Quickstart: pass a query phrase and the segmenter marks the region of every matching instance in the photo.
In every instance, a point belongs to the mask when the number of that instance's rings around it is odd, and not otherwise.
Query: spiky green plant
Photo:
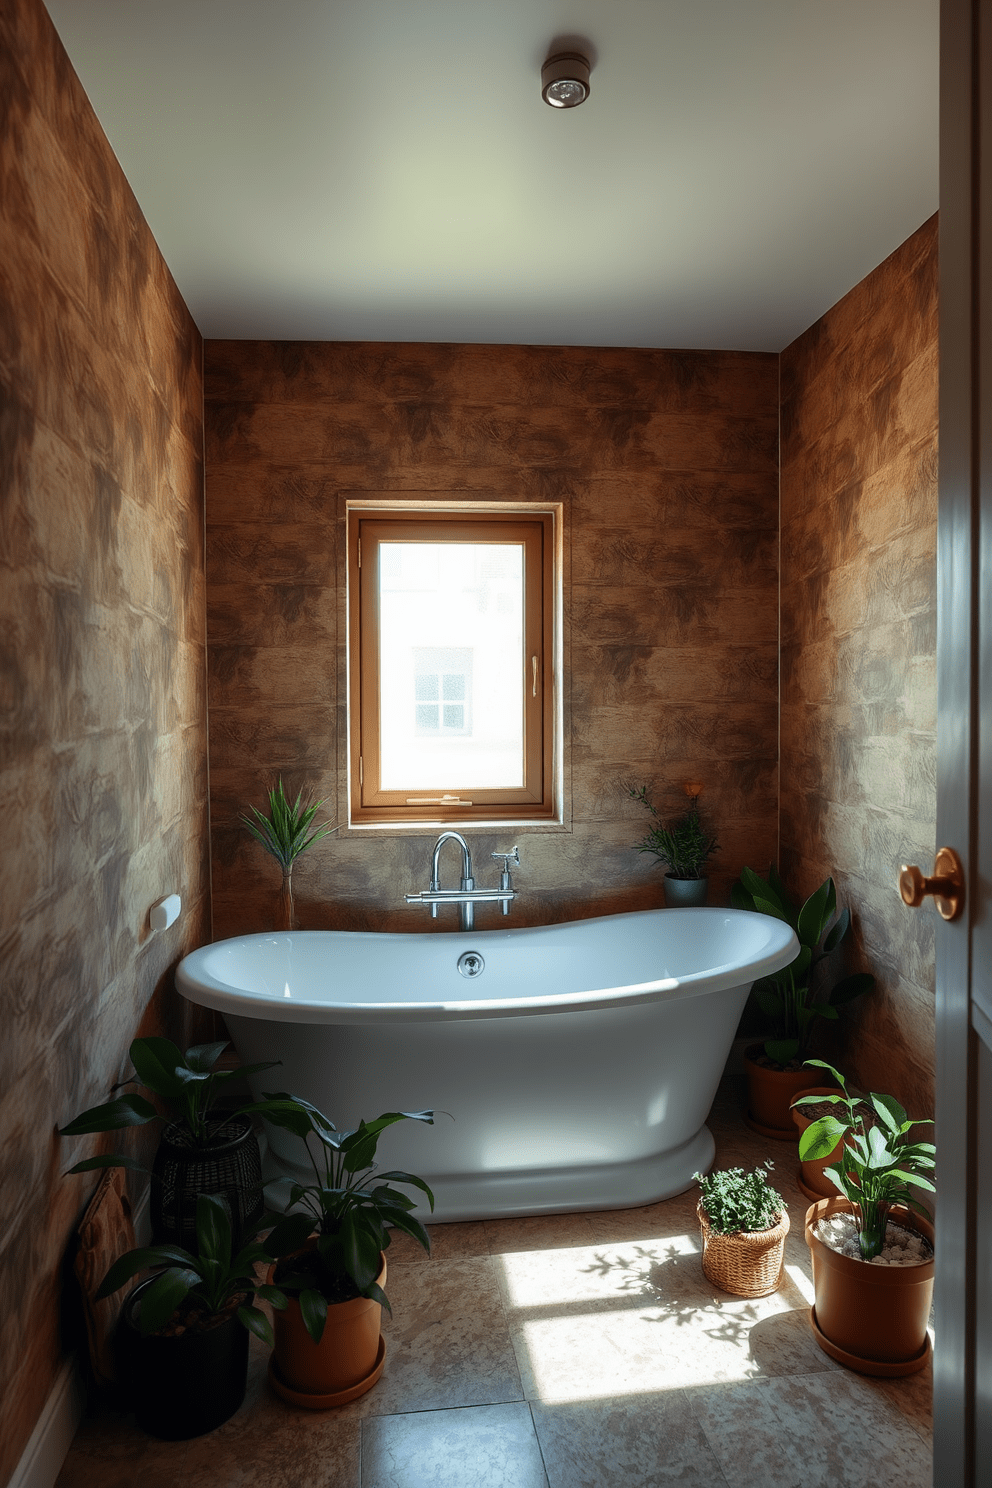
[[[286,797],[281,776],[276,786],[268,791],[269,811],[268,817],[252,805],[248,814],[242,814],[241,821],[262,847],[278,861],[285,872],[291,872],[295,859],[307,848],[315,842],[336,830],[336,825],[324,823],[314,826],[314,818],[324,804],[324,800],[304,802],[303,791],[299,792],[294,803]]]
[[[652,854],[662,863],[668,865],[673,876],[682,879],[697,879],[703,876],[703,870],[709,857],[720,848],[715,836],[707,832],[699,817],[698,798],[702,788],[693,782],[685,787],[690,803],[685,814],[669,826],[663,824],[645,786],[629,789],[630,796],[640,801],[656,820],[641,841],[635,845],[635,850]]]

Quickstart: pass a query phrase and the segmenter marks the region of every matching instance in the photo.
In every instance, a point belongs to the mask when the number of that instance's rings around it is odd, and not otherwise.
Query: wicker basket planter
[[[785,1241],[790,1225],[788,1211],[783,1209],[777,1225],[773,1229],[722,1234],[711,1230],[706,1212],[699,1204],[697,1208],[703,1243],[702,1265],[703,1273],[714,1285],[731,1294],[751,1298],[767,1295],[777,1290],[780,1283],[784,1256]]]

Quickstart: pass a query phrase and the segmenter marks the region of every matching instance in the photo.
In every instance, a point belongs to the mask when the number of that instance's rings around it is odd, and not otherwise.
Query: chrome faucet
[[[464,932],[474,929],[474,910],[477,903],[500,902],[503,915],[509,914],[510,903],[516,895],[509,870],[509,862],[520,863],[517,846],[506,853],[492,852],[492,857],[503,862],[499,889],[476,889],[469,846],[461,834],[449,829],[440,835],[433,848],[430,883],[427,891],[405,895],[406,902],[430,905],[432,919],[436,918],[440,904],[458,904],[460,911],[460,927]],[[450,839],[458,843],[462,851],[462,872],[459,889],[445,890],[440,887],[440,854],[443,844]]]
[[[470,850],[466,841],[460,833],[450,830],[442,833],[437,840],[433,849],[430,885],[430,892],[437,894],[440,890],[439,866],[441,848],[446,841],[450,840],[459,844],[462,851],[462,874],[460,884],[460,892],[465,893],[475,889]],[[473,929],[474,921],[474,903],[459,901],[461,905],[461,929]],[[432,919],[437,917],[438,905],[435,901],[431,906]]]

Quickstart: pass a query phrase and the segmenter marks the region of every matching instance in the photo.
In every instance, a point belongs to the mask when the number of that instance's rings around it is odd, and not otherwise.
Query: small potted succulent
[[[413,1186],[425,1194],[433,1211],[433,1193],[423,1180],[403,1171],[376,1172],[375,1155],[380,1134],[393,1123],[407,1119],[433,1124],[433,1111],[386,1113],[349,1131],[338,1132],[331,1121],[306,1100],[282,1093],[265,1095],[265,1118],[300,1137],[313,1168],[315,1183],[292,1187],[289,1203],[299,1211],[287,1213],[267,1236],[266,1249],[279,1261],[271,1276],[278,1289],[289,1296],[289,1306],[275,1317],[275,1347],[268,1371],[273,1390],[291,1404],[320,1410],[355,1399],[376,1384],[383,1367],[386,1346],[380,1335],[381,1306],[391,1311],[384,1289],[391,1227],[408,1234],[430,1252],[429,1234],[411,1212],[416,1203],[394,1185]]]
[[[153,1236],[159,1241],[171,1241],[192,1249],[195,1245],[197,1197],[201,1193],[222,1190],[229,1206],[237,1240],[257,1221],[263,1210],[260,1149],[246,1107],[225,1108],[222,1098],[239,1078],[275,1067],[275,1060],[229,1070],[216,1068],[227,1041],[192,1046],[183,1053],[166,1037],[135,1038],[129,1051],[135,1074],[113,1087],[114,1092],[138,1084],[170,1105],[175,1113],[170,1120],[147,1098],[133,1090],[85,1111],[59,1130],[64,1137],[120,1130],[162,1120],[166,1122],[153,1165],[150,1195]],[[146,1172],[136,1158],[121,1153],[104,1153],[77,1162],[68,1171],[73,1174],[116,1166]],[[265,1110],[253,1102],[251,1111]]]
[[[791,1224],[783,1197],[769,1184],[768,1173],[773,1166],[770,1162],[747,1173],[742,1167],[717,1171],[705,1176],[693,1174],[701,1189],[697,1209],[703,1240],[702,1268],[705,1276],[722,1290],[745,1297],[760,1297],[775,1291],[780,1284],[785,1242]]]
[[[924,1366],[930,1350],[927,1328],[933,1289],[933,1225],[911,1190],[935,1191],[927,1175],[935,1169],[935,1147],[914,1137],[912,1127],[933,1123],[909,1118],[894,1097],[873,1093],[867,1098],[875,1125],[865,1115],[862,1102],[850,1095],[843,1077],[826,1063],[813,1059],[810,1063],[828,1071],[841,1090],[837,1095],[810,1097],[810,1102],[828,1101],[835,1110],[813,1122],[800,1136],[800,1159],[822,1157],[839,1147],[839,1158],[825,1173],[839,1192],[812,1205],[806,1213],[805,1236],[812,1255],[815,1302],[810,1319],[818,1343],[830,1356],[860,1372],[891,1377],[912,1373]]]
[[[325,823],[314,825],[314,819],[325,801],[305,801],[301,790],[293,803],[286,797],[281,776],[276,785],[268,791],[269,812],[267,816],[253,806],[241,818],[242,823],[264,850],[276,859],[282,869],[282,881],[275,928],[280,931],[298,928],[293,899],[292,876],[296,858],[315,842],[337,830],[336,826]]]
[[[703,789],[702,782],[690,781],[682,787],[689,799],[689,807],[683,815],[666,827],[650,798],[647,787],[631,788],[628,794],[641,802],[655,820],[635,850],[652,854],[661,863],[667,865],[664,882],[665,899],[668,907],[698,906],[706,903],[708,880],[704,873],[707,860],[720,848],[716,837],[707,831],[700,819],[698,801]]]
[[[795,1141],[795,1129],[789,1109],[794,1097],[810,1087],[804,1065],[817,1019],[837,1020],[839,1007],[872,989],[875,977],[868,973],[855,973],[840,980],[824,995],[816,971],[835,952],[850,931],[851,915],[847,908],[837,913],[836,887],[831,876],[797,909],[773,867],[766,880],[746,866],[730,891],[733,907],[766,914],[790,924],[801,946],[795,959],[781,970],[756,981],[751,992],[763,1014],[771,1019],[776,1030],[770,1039],[746,1048],[745,1061],[748,1091],[747,1124],[762,1135],[784,1141]]]
[[[259,1295],[277,1308],[286,1307],[286,1298],[279,1290],[258,1280],[256,1267],[270,1258],[263,1246],[251,1240],[234,1254],[229,1211],[222,1195],[199,1195],[196,1218],[197,1254],[169,1245],[133,1249],[112,1265],[97,1295],[106,1298],[139,1273],[154,1268],[157,1274],[141,1282],[126,1298],[121,1311],[118,1338],[121,1379],[126,1383],[139,1425],[151,1435],[168,1440],[185,1440],[217,1428],[240,1407],[246,1392],[249,1331],[271,1345],[274,1337],[267,1315],[253,1304]]]

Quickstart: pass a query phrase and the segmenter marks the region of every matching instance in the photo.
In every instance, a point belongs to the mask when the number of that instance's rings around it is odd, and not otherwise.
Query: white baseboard
[[[74,1353],[64,1361],[38,1421],[9,1482],[8,1488],[53,1488],[82,1418],[85,1404],[85,1392],[77,1359]]]
[[[86,1391],[78,1356],[74,1353],[64,1360],[42,1412],[9,1482],[8,1488],[53,1488],[82,1419],[86,1401]],[[134,1208],[133,1218],[136,1240],[139,1245],[147,1245],[150,1241],[149,1189],[146,1185]]]

